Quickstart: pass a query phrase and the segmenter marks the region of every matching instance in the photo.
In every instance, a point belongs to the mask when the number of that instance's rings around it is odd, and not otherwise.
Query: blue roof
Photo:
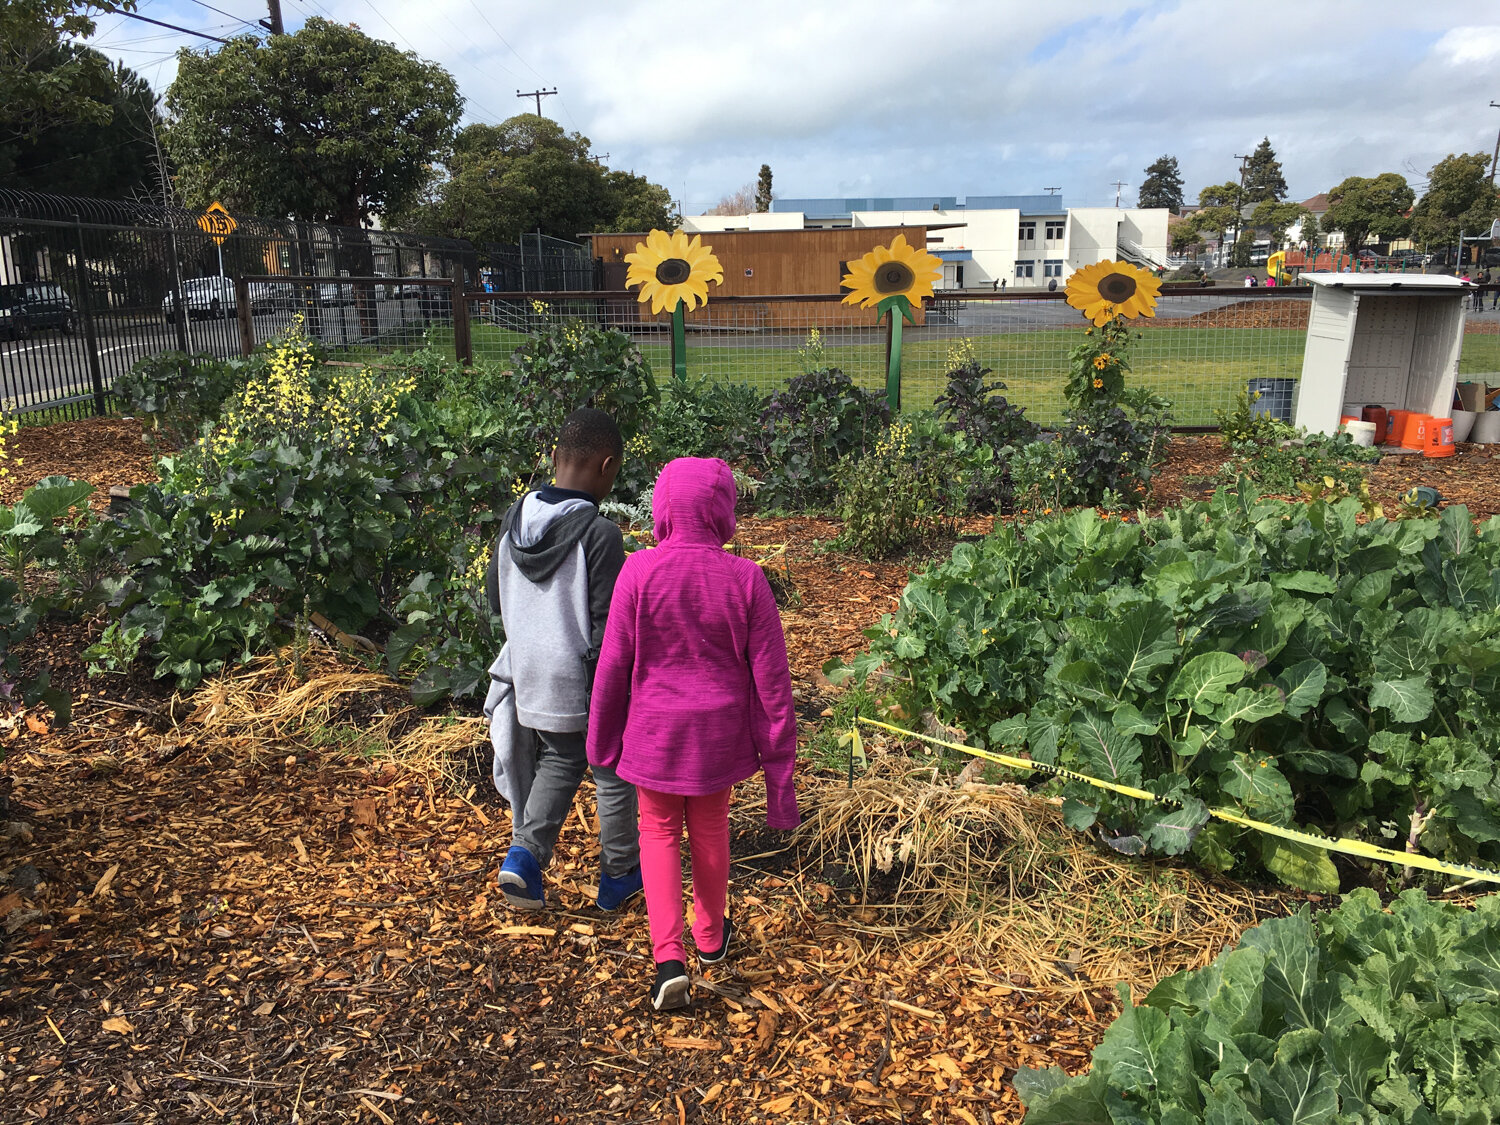
[[[912,211],[939,209],[947,211],[965,209],[981,210],[1014,209],[1029,214],[1063,214],[1065,209],[1061,195],[1026,195],[967,196],[961,203],[956,196],[811,198],[797,199],[774,199],[771,206],[772,212],[802,212],[810,219],[832,219],[849,218],[853,212]]]

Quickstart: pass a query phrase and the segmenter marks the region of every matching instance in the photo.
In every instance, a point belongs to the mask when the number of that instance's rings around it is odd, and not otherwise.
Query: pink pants
[[[730,788],[704,796],[680,796],[638,787],[641,868],[655,962],[685,961],[681,841],[685,822],[692,861],[692,881],[695,918],[692,935],[699,950],[717,950],[722,946],[730,864],[728,814]]]

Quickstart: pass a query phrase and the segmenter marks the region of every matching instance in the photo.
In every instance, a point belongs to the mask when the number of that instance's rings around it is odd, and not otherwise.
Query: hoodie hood
[[[568,499],[556,504],[544,502],[534,493],[528,493],[508,511],[501,534],[510,534],[509,548],[512,560],[524,576],[532,582],[540,582],[550,576],[575,549],[597,514],[596,505],[580,499]]]
[[[736,529],[735,510],[737,494],[732,471],[724,460],[713,458],[679,458],[668,463],[661,472],[655,487],[652,503],[655,537],[660,545],[693,543],[721,547],[733,538]]]

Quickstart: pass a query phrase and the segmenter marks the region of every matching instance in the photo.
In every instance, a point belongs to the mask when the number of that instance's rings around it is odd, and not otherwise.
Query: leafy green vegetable
[[[1463,507],[1449,507],[1438,520],[1367,520],[1357,497],[1304,504],[1262,499],[1243,485],[1139,523],[1112,521],[1086,509],[1017,529],[1003,526],[981,544],[959,544],[948,562],[912,580],[896,611],[867,632],[872,648],[842,672],[862,679],[884,665],[886,688],[913,715],[926,711],[1046,762],[1199,803],[1180,809],[1226,806],[1280,826],[1312,825],[1328,833],[1399,844],[1458,861],[1500,862],[1500,601],[1500,518],[1476,530]],[[1214,868],[1256,863],[1287,883],[1322,891],[1337,889],[1337,872],[1327,856],[1221,824],[1206,831],[1203,819],[1071,782],[1063,786],[1070,824],[1092,828],[1121,851],[1193,854]]]
[[[1494,1121],[1500,1113],[1500,895],[1487,896],[1473,909],[1429,901],[1417,890],[1405,892],[1385,911],[1373,891],[1361,888],[1332,911],[1312,919],[1307,911],[1261,924],[1208,967],[1166,978],[1136,1007],[1122,986],[1125,1008],[1095,1050],[1089,1074],[1071,1079],[1059,1069],[1018,1071],[1013,1081],[1027,1109],[1026,1125],[1122,1125],[1139,1122],[1212,1122],[1403,1125]]]

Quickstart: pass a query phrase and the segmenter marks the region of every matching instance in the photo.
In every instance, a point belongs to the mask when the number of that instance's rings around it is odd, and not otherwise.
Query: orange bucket
[[[1404,432],[1408,418],[1412,415],[1412,411],[1396,409],[1389,412],[1388,417],[1388,430],[1383,444],[1387,443],[1399,446],[1403,444]]]
[[[1424,456],[1430,458],[1442,458],[1454,456],[1453,430],[1451,418],[1428,417],[1427,440],[1422,447]]]
[[[1428,432],[1431,424],[1431,416],[1417,412],[1407,412],[1399,442],[1400,447],[1413,450],[1425,450]]]

